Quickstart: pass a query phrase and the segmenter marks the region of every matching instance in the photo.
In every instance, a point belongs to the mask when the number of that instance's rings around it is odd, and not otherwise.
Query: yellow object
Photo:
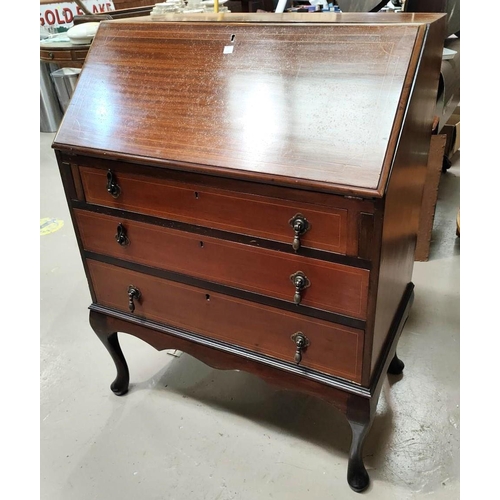
[[[60,229],[64,224],[65,223],[61,220],[53,218],[44,218],[40,219],[40,235],[44,235],[52,233]]]
[[[219,0],[214,0],[214,13],[218,13],[219,11]]]

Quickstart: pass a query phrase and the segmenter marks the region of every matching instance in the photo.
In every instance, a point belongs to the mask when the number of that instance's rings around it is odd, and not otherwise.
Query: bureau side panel
[[[430,141],[437,94],[443,43],[444,18],[431,25],[426,34],[417,72],[392,169],[385,196],[383,225],[376,310],[373,339],[371,367],[371,376],[373,377],[388,337],[389,330],[407,285],[412,279],[414,256]]]
[[[77,166],[73,163],[58,150],[54,150],[57,161],[60,175],[64,190],[66,200],[69,210],[72,226],[75,233],[77,243],[88,284],[91,297],[93,302],[95,302],[95,296],[84,254],[84,250],[74,210],[72,208],[73,201],[82,199],[83,193],[81,186],[81,180]]]

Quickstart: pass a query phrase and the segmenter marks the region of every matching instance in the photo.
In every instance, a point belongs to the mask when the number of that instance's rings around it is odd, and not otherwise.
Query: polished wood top
[[[102,22],[89,53],[76,90],[54,142],[55,148],[95,154],[103,154],[196,171],[287,185],[298,185],[325,190],[380,194],[384,188],[378,184],[382,173],[390,168],[425,29],[418,24],[361,24],[366,15],[349,15],[361,22],[353,24],[333,23],[202,23],[146,22],[145,18]]]

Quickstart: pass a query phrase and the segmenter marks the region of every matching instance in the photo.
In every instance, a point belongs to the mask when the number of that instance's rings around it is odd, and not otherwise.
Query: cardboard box
[[[447,139],[445,149],[445,156],[451,159],[456,152],[460,149],[460,110],[458,106],[457,108],[441,131],[441,133],[446,135]]]

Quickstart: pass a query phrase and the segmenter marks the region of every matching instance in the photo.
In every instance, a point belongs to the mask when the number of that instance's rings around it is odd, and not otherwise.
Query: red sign
[[[73,20],[76,15],[83,15],[85,14],[81,8],[75,3],[71,2],[63,2],[59,3],[40,5],[40,26],[61,27],[68,29],[73,26]],[[84,3],[88,10],[93,14],[99,14],[115,10],[115,8],[112,0],[104,0],[99,2],[98,0],[84,0]]]

